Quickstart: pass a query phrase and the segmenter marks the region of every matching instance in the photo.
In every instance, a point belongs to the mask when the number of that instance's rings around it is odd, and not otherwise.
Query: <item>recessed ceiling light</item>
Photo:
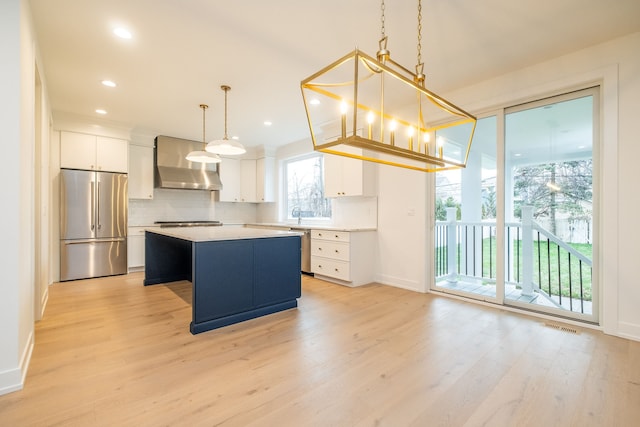
[[[113,30],[113,31],[115,35],[121,38],[127,39],[131,39],[133,37],[132,36],[131,32],[126,29],[121,27],[118,27]]]
[[[99,114],[103,115],[107,114],[107,111],[103,109],[96,109],[95,112]]]
[[[516,157],[519,157],[523,155],[520,153],[514,153],[515,158]]]
[[[264,125],[267,126],[271,126],[272,124],[272,122],[270,121],[264,121]]]
[[[111,87],[116,87],[116,83],[112,81],[108,80],[103,80],[101,83],[106,86]]]
[[[585,145],[582,145],[578,146],[578,149],[584,149],[585,147]]]
[[[316,98],[314,98],[309,101],[311,105],[318,105],[320,104],[320,100]]]
[[[239,137],[237,136],[232,136],[231,138],[234,140],[239,140]]]

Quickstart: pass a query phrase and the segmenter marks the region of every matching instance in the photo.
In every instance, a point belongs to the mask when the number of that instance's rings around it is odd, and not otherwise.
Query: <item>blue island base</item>
[[[197,323],[191,322],[190,327],[190,333],[195,334],[223,327],[244,321],[297,307],[297,300],[294,300],[255,309],[223,317]]]
[[[297,307],[297,300],[301,295],[300,259],[301,255],[300,235],[294,234],[285,236],[205,241],[193,241],[155,231],[147,231],[145,241],[145,285],[154,285],[177,280],[189,280],[192,284],[192,319],[189,332],[196,334],[262,316]]]

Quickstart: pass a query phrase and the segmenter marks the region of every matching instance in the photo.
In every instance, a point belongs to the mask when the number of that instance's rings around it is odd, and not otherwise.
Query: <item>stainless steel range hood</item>
[[[202,150],[203,143],[195,141],[165,136],[157,136],[155,140],[155,186],[160,188],[206,190],[221,190],[222,186],[216,164],[197,163],[186,160],[186,155],[190,152],[196,150]]]

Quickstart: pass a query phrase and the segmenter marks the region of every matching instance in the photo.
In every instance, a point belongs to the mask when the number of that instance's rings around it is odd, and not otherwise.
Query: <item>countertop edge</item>
[[[302,232],[278,230],[255,229],[234,227],[223,230],[222,227],[170,227],[168,228],[156,228],[147,231],[152,233],[180,239],[196,243],[203,242],[256,239],[301,236]]]
[[[311,230],[315,229],[320,230],[339,231],[352,232],[377,231],[377,227],[352,227],[346,226],[324,225],[297,224],[281,223],[246,223],[244,226],[249,228],[253,226],[260,227],[279,227],[288,228],[292,230],[302,229],[305,230]]]

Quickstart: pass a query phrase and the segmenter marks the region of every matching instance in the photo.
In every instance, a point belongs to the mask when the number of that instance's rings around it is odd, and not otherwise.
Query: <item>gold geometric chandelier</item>
[[[418,1],[418,60],[414,73],[392,60],[387,45],[384,22],[384,0],[382,0],[382,34],[376,59],[356,49],[301,82],[302,95],[315,151],[427,172],[432,172],[466,167],[477,118],[427,89],[425,85],[424,65],[421,61],[421,24],[422,16],[421,0]]]

